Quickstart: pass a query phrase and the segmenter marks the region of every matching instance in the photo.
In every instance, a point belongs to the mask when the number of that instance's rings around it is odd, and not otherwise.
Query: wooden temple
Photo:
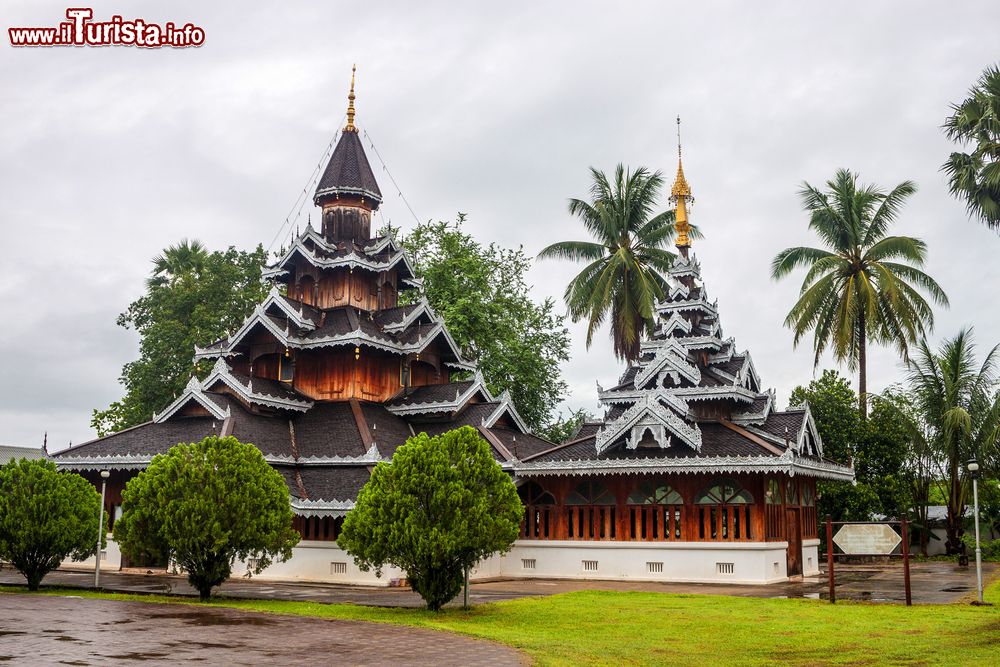
[[[231,435],[256,445],[286,481],[301,541],[290,561],[270,567],[262,577],[382,584],[406,574],[389,570],[382,579],[361,571],[335,543],[342,521],[377,462],[391,459],[394,451],[415,433],[439,434],[465,424],[477,428],[519,487],[526,513],[520,538],[511,553],[480,563],[472,578],[501,577],[617,578],[758,583],[817,572],[816,479],[852,480],[853,469],[828,460],[807,406],[778,411],[773,391],[764,391],[748,352],[737,352],[734,340],[723,335],[716,301],[710,301],[689,237],[688,210],[691,194],[680,159],[672,196],[676,211],[678,257],[669,272],[670,291],[658,305],[656,329],[641,346],[641,356],[612,388],[598,391],[606,411],[602,420],[585,424],[574,439],[556,446],[529,433],[506,392],[496,397],[450,336],[443,321],[420,295],[420,282],[407,255],[391,237],[372,236],[371,222],[383,199],[355,125],[353,74],[346,124],[313,196],[321,211],[318,231],[309,224],[264,276],[274,287],[237,331],[194,352],[194,359],[215,361],[207,377],[192,377],[183,393],[144,424],[64,450],[54,457],[60,468],[78,471],[99,486],[99,471],[110,470],[106,508],[115,519],[125,483],[175,443],[198,441],[209,435]]]

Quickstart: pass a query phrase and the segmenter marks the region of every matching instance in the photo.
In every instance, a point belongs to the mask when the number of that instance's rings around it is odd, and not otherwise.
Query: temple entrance
[[[786,521],[786,533],[788,545],[787,552],[787,576],[802,576],[802,541],[800,509],[797,507],[786,507],[785,515]]]

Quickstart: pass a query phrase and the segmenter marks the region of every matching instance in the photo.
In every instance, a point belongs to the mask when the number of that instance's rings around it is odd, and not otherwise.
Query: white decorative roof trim
[[[423,315],[427,315],[428,318],[435,322],[440,320],[427,301],[426,297],[422,297],[416,307],[399,322],[385,325],[382,329],[392,332],[404,330]]]
[[[667,320],[661,323],[656,332],[666,335],[672,335],[675,331],[679,330],[686,334],[691,334],[693,326],[691,321],[683,317],[678,313],[673,313]]]
[[[701,431],[697,424],[690,425],[671,410],[664,406],[655,394],[647,393],[634,405],[627,410],[617,419],[598,431],[595,439],[596,453],[601,453],[613,444],[635,425],[641,421],[651,418],[662,424],[674,435],[697,451],[701,450]]]
[[[309,248],[305,244],[302,237],[296,239],[285,254],[272,269],[284,268],[297,251],[310,265],[320,269],[339,268],[359,268],[375,272],[387,271],[402,263],[406,266],[410,276],[416,275],[415,270],[404,250],[397,251],[384,261],[373,260],[364,255],[357,254],[353,249],[344,256],[329,258],[319,257]],[[324,247],[332,251],[335,250],[322,241]]]
[[[147,454],[127,454],[121,455],[75,456],[71,455],[57,456],[52,459],[58,469],[69,470],[139,470],[148,467],[155,455]]]
[[[718,316],[717,305],[709,303],[700,297],[695,300],[689,300],[674,302],[662,302],[656,306],[658,313],[663,314],[678,312],[699,310],[709,315]]]
[[[295,458],[291,456],[265,455],[265,460],[272,465],[322,466],[326,467],[333,466],[346,466],[373,465],[384,460],[374,443],[365,453],[357,456],[329,456],[325,457],[319,456]]]
[[[635,377],[634,383],[637,388],[641,387],[650,381],[656,375],[662,373],[672,375],[676,385],[678,375],[697,385],[701,379],[701,374],[697,366],[688,362],[686,351],[673,339],[667,341],[658,343],[654,358],[640,366],[640,370]]]
[[[355,500],[305,500],[292,497],[289,501],[294,514],[306,517],[336,517],[345,516],[355,505]]]
[[[305,412],[314,405],[313,401],[305,399],[297,399],[275,396],[255,391],[253,387],[253,379],[250,380],[250,386],[245,385],[238,379],[231,375],[230,370],[224,359],[220,357],[217,361],[212,371],[203,384],[203,389],[209,389],[214,382],[221,381],[248,402],[264,406],[295,410]]]
[[[229,407],[224,411],[203,393],[202,386],[197,377],[192,376],[182,394],[161,413],[153,415],[152,422],[157,423],[162,423],[166,421],[190,400],[194,400],[207,410],[217,419],[223,420],[232,415]]]
[[[321,189],[318,189],[314,195],[314,205],[319,197],[330,194],[338,194],[343,193],[361,196],[380,203],[383,199],[378,193],[363,187],[339,186],[333,186]]]
[[[800,453],[804,445],[807,431],[812,437],[817,449],[816,456],[823,457],[823,446],[822,439],[811,414],[811,410],[808,403],[804,403],[805,415],[797,440],[797,449]]]
[[[736,386],[716,386],[714,387],[696,387],[672,389],[670,390],[683,399],[689,401],[710,400],[724,398],[743,401],[751,403],[759,394],[742,387]]]
[[[692,276],[700,278],[700,264],[697,259],[693,256],[686,258],[679,256],[673,262],[671,266],[668,270],[668,275],[673,277]]]
[[[708,360],[709,364],[724,363],[730,361],[735,354],[735,339],[731,337],[724,340],[722,350],[716,353],[709,355]]]
[[[533,461],[514,465],[515,474],[521,476],[561,475],[653,474],[662,473],[690,473],[731,474],[744,472],[753,473],[783,473],[792,476],[799,474],[830,480],[854,481],[854,469],[826,461],[796,457],[789,451],[781,456],[757,456],[693,457],[662,459],[608,459],[549,461]]]
[[[627,403],[636,403],[651,395],[675,410],[679,415],[688,415],[690,408],[686,402],[672,393],[674,390],[660,388],[655,390],[621,389],[599,390],[599,402],[604,403],[616,404]]]
[[[496,424],[499,419],[505,412],[510,414],[515,423],[523,434],[531,431],[517,412],[510,394],[509,390],[505,390],[498,399],[500,403],[496,410],[487,417],[482,420],[483,427],[491,428]]]
[[[254,325],[259,324],[266,328],[278,341],[287,347],[299,349],[306,349],[337,346],[341,345],[352,346],[364,345],[385,351],[403,354],[412,353],[419,353],[426,349],[438,335],[443,335],[460,363],[465,363],[457,344],[445,327],[443,321],[439,321],[427,332],[413,343],[403,343],[386,338],[372,336],[358,328],[340,335],[309,338],[291,334],[289,330],[283,330],[258,306],[237,333],[222,347],[195,348],[195,360],[229,355],[233,353],[234,347],[247,335]]]
[[[690,350],[697,349],[704,349],[709,348],[715,350],[720,350],[726,342],[713,335],[703,335],[701,336],[692,336],[675,338],[675,340],[685,348]]]
[[[667,298],[672,301],[676,300],[678,297],[687,298],[690,293],[690,289],[682,283],[677,282],[670,286],[668,293]]]
[[[294,322],[297,327],[308,331],[316,329],[316,325],[311,319],[306,318],[302,310],[296,310],[291,300],[280,293],[279,289],[276,284],[271,289],[265,301],[260,306],[264,311],[273,306],[277,307],[287,317]]]
[[[745,426],[750,425],[762,425],[767,419],[770,413],[773,409],[776,398],[775,397],[775,389],[771,389],[766,393],[767,399],[763,408],[760,412],[754,413],[749,412],[733,416],[731,421],[736,424]]]
[[[403,415],[439,412],[453,412],[460,409],[478,392],[482,392],[489,402],[496,400],[489,391],[481,374],[477,371],[469,388],[460,394],[456,388],[455,400],[418,403],[409,403],[405,405],[397,406],[385,405],[386,409],[396,415]]]

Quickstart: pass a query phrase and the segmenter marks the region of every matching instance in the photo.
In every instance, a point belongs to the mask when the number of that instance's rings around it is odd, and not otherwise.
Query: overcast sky
[[[532,255],[556,240],[585,238],[581,225],[566,212],[566,199],[588,194],[588,166],[610,171],[617,162],[662,170],[670,182],[676,167],[675,116],[683,117],[685,170],[697,200],[691,217],[707,236],[695,246],[711,296],[718,299],[724,331],[751,352],[765,384],[776,388],[783,406],[792,388],[815,377],[809,346],[793,350],[791,333],[780,324],[797,295],[801,274],[777,284],[768,277],[773,254],[790,245],[815,244],[796,194],[803,179],[819,186],[844,166],[887,188],[909,178],[919,185],[894,231],[923,238],[931,248],[928,269],[952,298],[950,311],[937,310],[936,341],[972,324],[982,348],[1000,341],[1000,313],[995,306],[1000,238],[968,219],[961,203],[950,197],[939,167],[952,148],[940,131],[949,103],[959,101],[986,66],[1000,59],[1000,3],[965,2],[960,13],[946,3],[880,2],[516,3],[286,2],[251,11],[247,2],[96,3],[95,18],[123,17],[201,25],[207,42],[194,49],[80,48],[10,48],[6,27],[55,25],[64,18],[65,3],[6,1],[0,72],[0,214],[2,263],[0,344],[5,354],[0,392],[0,444],[39,445],[46,430],[53,450],[92,438],[90,414],[123,394],[117,381],[122,364],[137,356],[137,336],[116,326],[115,317],[140,294],[154,254],[184,237],[201,239],[210,249],[247,248],[273,239],[343,117],[351,64],[358,62],[358,125],[368,132],[420,221],[468,213],[467,230],[481,241],[523,246]],[[572,359],[562,370],[571,390],[567,405],[597,410],[595,381],[611,385],[622,370],[611,354],[605,331],[588,351],[582,325],[572,326]],[[559,297],[578,267],[566,261],[538,262],[531,275],[536,298]],[[383,216],[405,230],[416,223],[372,151],[368,152],[385,197]],[[870,353],[869,386],[877,390],[901,378],[897,358],[889,349]]]

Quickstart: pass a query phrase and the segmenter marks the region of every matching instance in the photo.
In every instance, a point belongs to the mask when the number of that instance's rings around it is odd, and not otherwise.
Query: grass
[[[43,589],[41,594],[95,597],[116,600],[190,604],[301,616],[372,621],[436,629],[496,641],[524,651],[538,665],[608,665],[716,664],[767,665],[777,661],[800,665],[929,664],[995,664],[1000,638],[1000,607],[977,607],[966,604],[905,606],[842,602],[835,604],[803,599],[766,599],[628,592],[588,591],[480,605],[469,611],[451,609],[439,614],[413,609],[386,609],[350,605],[268,600],[217,599],[205,605],[179,597],[105,593],[72,589]],[[989,587],[986,600],[1000,603],[1000,580]],[[0,593],[24,592],[23,587],[0,587]]]

